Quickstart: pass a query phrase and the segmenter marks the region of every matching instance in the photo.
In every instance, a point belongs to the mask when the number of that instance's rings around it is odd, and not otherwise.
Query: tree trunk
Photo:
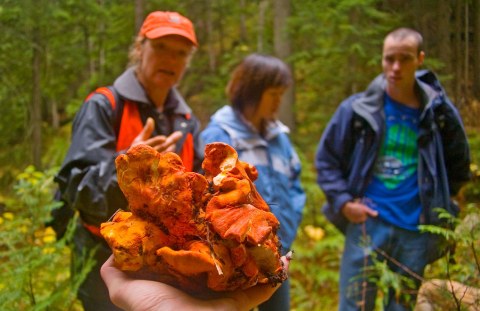
[[[444,74],[452,74],[453,67],[450,61],[452,52],[451,45],[451,35],[450,37],[452,26],[450,22],[452,11],[450,3],[447,1],[438,1],[436,5],[437,9],[436,20],[444,22],[435,23],[436,43],[437,41],[436,50],[436,55],[445,65],[444,69],[442,70]],[[447,88],[447,92],[451,91],[452,87],[452,83],[448,83],[449,88]],[[428,56],[429,51],[427,51]]]
[[[217,23],[216,27],[218,28],[218,42],[220,43],[219,48],[219,55],[224,55],[222,54],[226,51],[225,46],[225,42],[226,38],[224,29],[226,22],[221,18],[217,18]],[[223,5],[220,5],[217,7],[219,16],[225,16],[229,13],[224,11],[224,9]]]
[[[88,63],[88,67],[86,69],[88,68],[87,73],[87,79],[90,80],[94,73],[94,56],[92,52],[92,44],[91,40],[90,31],[86,25],[82,26],[82,27],[84,39],[85,49],[87,56]]]
[[[209,70],[213,74],[216,70],[216,65],[215,46],[213,19],[213,11],[212,6],[210,1],[206,1],[205,6],[206,4],[206,33],[208,45],[207,48],[208,48]]]
[[[267,9],[268,5],[268,1],[266,0],[260,0],[258,14],[258,22],[257,43],[257,52],[262,53],[264,49],[264,43],[265,23],[265,13]]]
[[[87,39],[86,37],[87,43],[87,49],[89,57],[89,79],[90,79],[95,76],[96,70],[96,57],[94,57],[94,35],[92,36],[90,36],[90,31],[87,31]]]
[[[42,43],[38,19],[34,21],[34,26],[32,30],[32,40],[33,44],[32,59],[32,83],[31,120],[32,153],[34,167],[38,170],[42,169],[41,159],[42,143],[41,111],[41,89],[40,85],[41,81],[41,43]]]
[[[99,48],[98,55],[98,72],[101,80],[103,80],[105,73],[105,68],[106,62],[105,57],[106,59],[105,44],[104,44],[106,37],[106,28],[105,21],[100,19],[99,23],[98,50]],[[99,4],[102,8],[102,10],[105,6],[105,1],[103,0],[98,0]]]
[[[289,37],[288,29],[287,25],[288,19],[291,14],[291,5],[290,0],[275,0],[274,7],[274,50],[276,55],[280,58],[284,60],[288,59],[291,54],[291,41]],[[294,95],[294,85],[288,89],[283,98],[280,108],[279,116],[280,120],[286,124],[290,129],[295,130],[295,118],[293,113]]]
[[[60,117],[58,111],[57,99],[52,99],[50,102],[51,115],[52,121],[52,126],[55,130],[59,129],[60,125]]]
[[[473,65],[472,67],[473,73],[472,94],[477,101],[480,101],[480,0],[473,0],[473,12],[472,17],[473,27],[473,45],[472,49],[473,53],[473,59],[472,57]]]
[[[145,19],[144,12],[144,4],[143,0],[135,0],[135,35],[138,33],[143,23],[144,17]]]
[[[464,38],[465,46],[463,55],[464,63],[464,70],[463,74],[464,78],[463,77],[464,83],[464,92],[463,94],[465,98],[465,104],[467,103],[470,98],[469,94],[470,92],[469,85],[468,80],[469,82],[469,65],[470,67],[469,59],[469,55],[470,47],[469,43],[470,39],[470,34],[469,27],[470,29],[469,20],[469,3],[465,2],[464,11],[465,16],[464,25]]]
[[[241,43],[242,43],[246,42],[247,38],[247,31],[245,13],[245,0],[240,0],[240,37]]]
[[[454,95],[456,104],[459,105],[463,99],[461,95],[462,93],[462,64],[462,38],[461,40],[463,28],[462,19],[461,17],[463,12],[462,0],[457,0],[459,1],[455,1],[454,15],[455,19],[454,28],[454,39],[453,46],[455,46],[455,50],[453,60],[452,58],[452,63],[455,64],[455,90]]]
[[[350,52],[348,58],[348,68],[350,68],[351,72],[351,73],[348,77],[346,83],[346,89],[348,94],[354,94],[358,92],[357,77],[355,73],[358,72],[358,60],[357,53],[354,53]],[[359,19],[358,14],[358,13],[355,8],[350,11],[349,18],[350,24],[357,24]],[[350,42],[355,42],[355,38],[350,38],[353,40]]]

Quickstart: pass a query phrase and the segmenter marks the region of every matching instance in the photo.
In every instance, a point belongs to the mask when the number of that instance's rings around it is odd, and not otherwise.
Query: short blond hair
[[[133,66],[138,64],[140,60],[140,56],[141,48],[142,45],[146,39],[145,37],[138,35],[135,39],[129,50],[129,60],[128,67]]]
[[[387,34],[385,38],[384,42],[389,38],[391,38],[395,40],[402,40],[406,38],[413,38],[417,44],[417,48],[418,54],[423,51],[423,38],[421,34],[417,31],[413,29],[404,27],[403,27],[396,29]]]

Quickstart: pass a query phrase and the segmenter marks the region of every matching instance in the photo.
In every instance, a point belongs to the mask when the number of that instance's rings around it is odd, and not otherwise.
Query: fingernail
[[[291,261],[293,257],[293,251],[289,251],[285,256],[285,258],[289,261]]]

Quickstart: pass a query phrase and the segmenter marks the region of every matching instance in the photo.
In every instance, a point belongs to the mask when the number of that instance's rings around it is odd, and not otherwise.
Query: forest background
[[[129,48],[146,14],[154,10],[177,11],[189,17],[194,23],[200,45],[179,88],[204,125],[214,111],[226,103],[224,91],[231,69],[244,56],[252,52],[268,53],[284,59],[292,68],[296,84],[287,93],[282,104],[280,119],[292,128],[292,138],[303,162],[303,183],[308,195],[304,218],[295,246],[296,253],[291,272],[292,282],[292,309],[331,310],[336,304],[338,267],[343,237],[321,216],[320,207],[325,199],[315,182],[313,156],[324,127],[341,100],[353,93],[363,90],[374,77],[381,72],[381,45],[386,33],[396,27],[405,26],[419,30],[424,35],[426,56],[425,67],[435,71],[463,116],[472,149],[472,173],[478,177],[477,165],[480,161],[480,29],[480,0],[383,0],[150,0],[82,0],[0,0],[0,131],[3,137],[0,141],[0,276],[0,305],[15,309],[70,308],[79,308],[72,294],[59,295],[61,290],[74,290],[76,285],[68,277],[68,248],[51,237],[51,231],[43,225],[55,204],[50,201],[54,186],[50,179],[58,168],[69,146],[71,122],[86,95],[99,86],[109,85],[126,68]],[[432,277],[451,278],[478,287],[479,266],[477,259],[462,268],[462,258],[477,258],[478,220],[470,224],[470,240],[463,240],[451,232],[451,238],[467,244],[465,252],[456,250],[457,263],[446,262],[429,270]],[[480,198],[480,187],[478,178],[468,185],[460,197],[464,212],[458,222],[477,214],[476,208]],[[44,263],[57,263],[52,271],[43,267]]]

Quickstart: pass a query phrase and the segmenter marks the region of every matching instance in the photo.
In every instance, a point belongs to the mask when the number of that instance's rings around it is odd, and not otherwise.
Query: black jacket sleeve
[[[436,121],[441,133],[444,156],[448,179],[450,194],[454,196],[456,195],[464,184],[469,181],[471,177],[470,166],[470,154],[468,141],[464,127],[460,116],[457,110],[448,98],[444,98],[442,104],[438,106],[435,112]]]
[[[116,152],[115,115],[110,103],[103,95],[96,94],[82,105],[74,120],[72,128],[72,141],[66,157],[56,178],[62,193],[62,199],[70,206],[79,211],[82,220],[90,224],[97,225],[107,220],[118,208],[127,209],[127,202],[118,185],[115,164]]]

